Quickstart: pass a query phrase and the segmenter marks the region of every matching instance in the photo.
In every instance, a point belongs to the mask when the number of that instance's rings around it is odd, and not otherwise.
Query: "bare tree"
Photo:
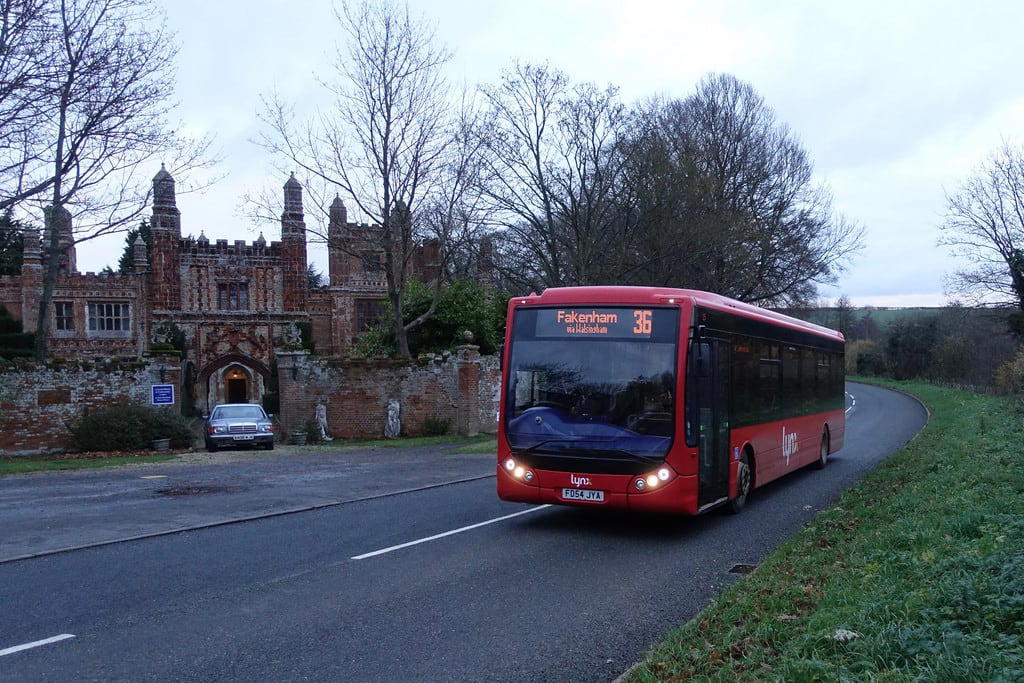
[[[32,153],[36,146],[36,126],[42,114],[38,98],[44,87],[49,55],[52,49],[52,30],[48,20],[52,11],[51,3],[44,0],[0,0],[0,212],[9,211],[20,201],[46,190],[51,179],[43,178],[34,185],[26,186],[26,170],[34,160]]]
[[[490,123],[483,145],[486,172],[484,190],[494,212],[495,226],[502,231],[502,262],[506,277],[522,288],[576,284],[592,284],[614,278],[616,269],[615,247],[621,245],[625,227],[622,202],[624,158],[621,151],[626,112],[614,87],[601,89],[591,84],[570,85],[567,75],[547,65],[515,63],[496,84],[482,87]]]
[[[445,154],[452,135],[447,84],[440,73],[451,54],[437,43],[433,27],[409,13],[408,7],[368,0],[343,6],[335,12],[346,38],[344,48],[339,47],[333,77],[321,84],[334,98],[332,106],[317,113],[309,122],[297,123],[294,108],[276,96],[266,97],[261,115],[267,131],[256,141],[280,159],[300,168],[313,182],[306,184],[314,201],[324,210],[334,190],[353,203],[357,214],[380,227],[360,232],[363,239],[330,244],[364,261],[369,268],[384,267],[398,354],[409,356],[408,334],[434,311],[405,324],[403,314],[403,288],[410,275],[417,250],[427,238],[446,239],[445,231],[435,232],[423,212],[436,209],[436,191],[447,165]],[[326,229],[318,237],[328,240]],[[447,245],[439,244],[442,255]]]
[[[162,16],[151,0],[53,0],[47,6],[50,27],[45,77],[36,95],[36,108],[44,114],[34,122],[34,143],[26,155],[24,187],[44,187],[50,203],[45,209],[48,243],[36,339],[37,358],[46,357],[50,305],[64,246],[60,234],[73,215],[75,222],[75,242],[126,229],[138,220],[149,200],[148,176],[158,160],[169,157],[172,172],[178,173],[211,163],[205,156],[209,140],[188,141],[170,127],[167,120],[173,88],[175,44],[163,24],[153,20]]]
[[[973,303],[982,304],[1011,305],[1024,314],[1024,148],[1005,142],[967,178],[957,192],[947,194],[947,212],[941,228],[940,244],[950,246],[953,254],[962,258],[971,265],[951,276],[949,283],[952,290],[967,297]]]
[[[707,289],[747,301],[773,305],[790,304],[813,297],[817,283],[833,282],[835,273],[860,245],[861,229],[833,212],[829,190],[812,180],[812,166],[807,152],[752,87],[730,75],[711,75],[701,80],[693,94],[682,100],[652,103],[642,115],[647,124],[633,127],[641,133],[638,147],[650,160],[640,159],[639,169],[655,177],[636,184],[638,224],[646,237],[635,242],[656,245],[654,250],[646,248],[639,273],[659,284],[676,284]],[[651,185],[658,194],[653,198],[647,195]]]

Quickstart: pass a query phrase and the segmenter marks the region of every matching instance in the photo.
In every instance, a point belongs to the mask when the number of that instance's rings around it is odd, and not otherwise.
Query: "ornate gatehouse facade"
[[[349,223],[344,204],[336,198],[329,215],[329,285],[311,290],[307,275],[307,233],[304,219],[302,186],[293,176],[285,183],[280,241],[267,242],[262,234],[253,242],[183,237],[173,177],[163,168],[153,179],[150,254],[141,236],[133,244],[131,272],[125,275],[78,273],[70,214],[47,216],[47,229],[57,229],[62,252],[50,320],[50,347],[52,357],[80,360],[135,358],[172,345],[180,350],[181,401],[186,412],[203,413],[216,404],[228,402],[260,402],[271,386],[277,353],[301,348],[311,340],[319,356],[344,356],[361,330],[377,320],[387,291],[382,273],[366,266],[370,259],[353,257],[344,247],[346,236],[361,235],[361,245],[372,226]],[[0,304],[22,321],[25,332],[35,332],[42,287],[42,266],[46,255],[37,231],[25,233],[21,276],[0,277]],[[422,278],[436,277],[436,246],[428,244],[421,249]]]

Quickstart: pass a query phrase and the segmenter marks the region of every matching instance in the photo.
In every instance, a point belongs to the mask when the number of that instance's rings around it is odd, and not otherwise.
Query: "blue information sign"
[[[174,401],[174,385],[170,384],[155,384],[151,386],[151,403],[154,405],[173,405]]]

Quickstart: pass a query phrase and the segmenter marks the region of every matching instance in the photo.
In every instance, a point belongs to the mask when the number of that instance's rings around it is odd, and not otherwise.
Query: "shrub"
[[[424,436],[439,436],[448,434],[451,425],[450,420],[434,416],[430,416],[424,420],[423,429]]]
[[[1014,358],[1000,365],[997,369],[995,375],[995,381],[997,390],[1001,393],[1015,395],[1024,395],[1024,346],[1018,352]]]
[[[305,429],[307,436],[306,442],[310,444],[321,443],[322,441],[319,424],[314,420],[310,420],[305,423]]]
[[[878,343],[871,341],[856,341],[847,346],[847,372],[863,375],[885,375],[886,368],[885,357]],[[851,369],[851,359],[853,365]]]
[[[81,451],[125,451],[150,449],[154,439],[169,438],[172,448],[187,448],[193,445],[194,439],[187,420],[176,412],[166,409],[136,404],[120,404],[84,416],[72,430],[72,442],[75,448]]]

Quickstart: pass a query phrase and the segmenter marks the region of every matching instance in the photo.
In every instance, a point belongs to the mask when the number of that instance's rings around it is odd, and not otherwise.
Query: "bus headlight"
[[[534,474],[532,471],[526,470],[523,476],[525,482],[530,483],[534,478]]]
[[[525,472],[524,468],[520,466],[516,466],[513,473],[516,478],[522,478]]]
[[[649,491],[657,488],[671,480],[674,476],[673,471],[668,467],[662,467],[655,471],[641,476],[634,480],[633,485],[637,492]]]
[[[508,458],[504,464],[506,471],[512,472],[516,468],[516,464],[514,459]]]

